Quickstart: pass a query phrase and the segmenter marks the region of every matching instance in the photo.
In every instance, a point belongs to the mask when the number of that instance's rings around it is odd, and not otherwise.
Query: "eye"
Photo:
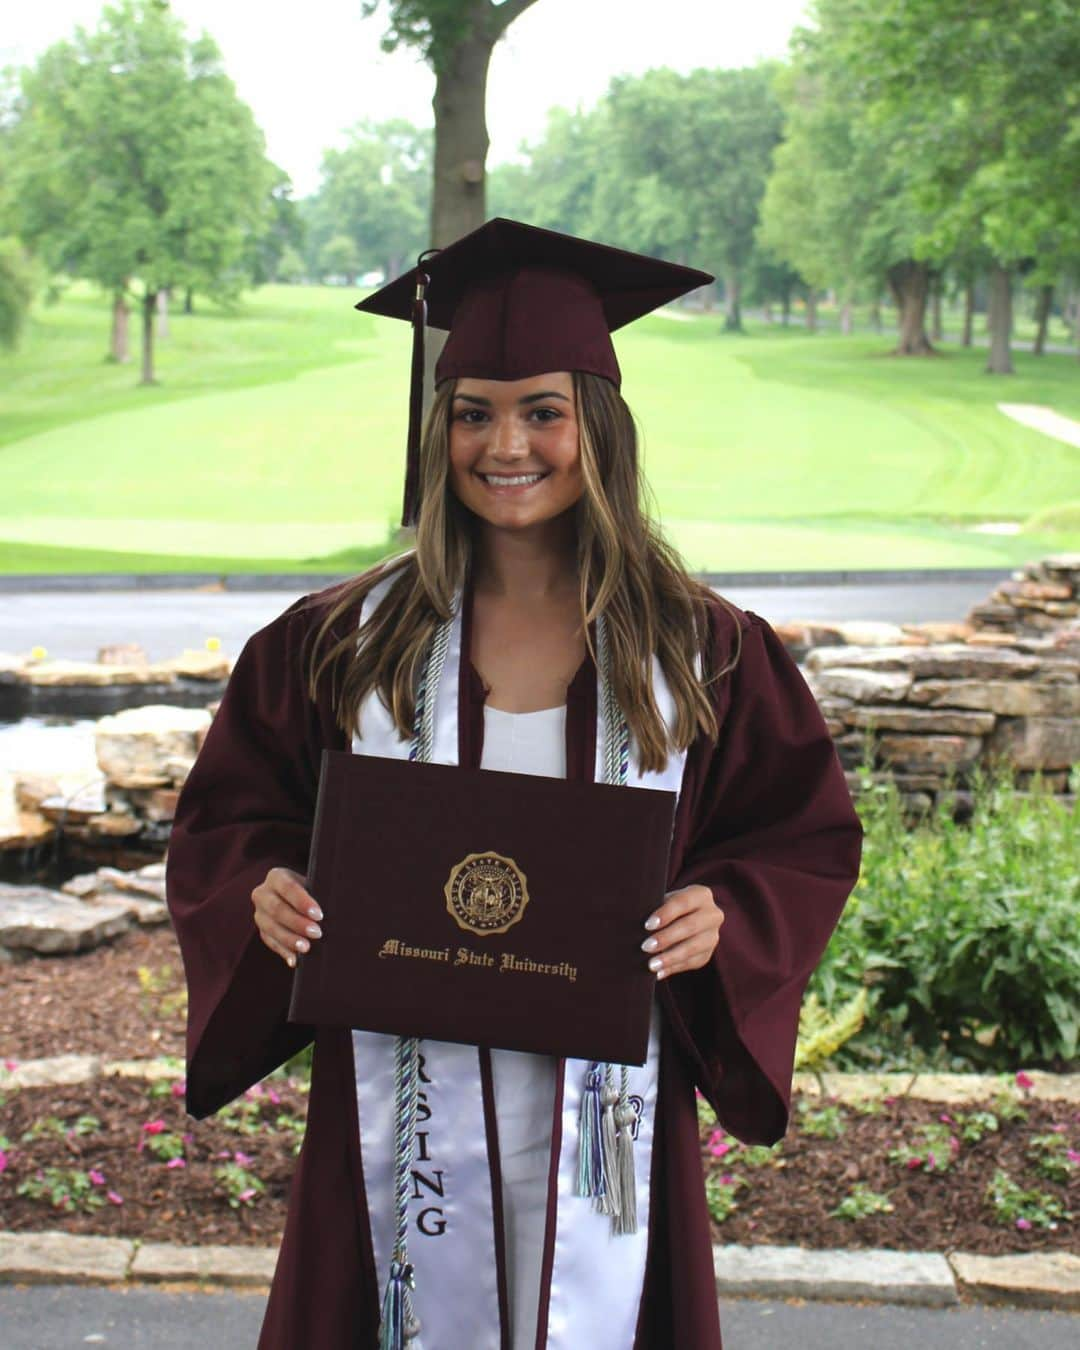
[[[535,420],[545,423],[560,419],[562,415],[559,410],[552,407],[543,406],[532,409],[532,415]]]
[[[481,408],[465,408],[455,414],[454,420],[470,425],[476,425],[483,421],[487,420],[487,414]]]

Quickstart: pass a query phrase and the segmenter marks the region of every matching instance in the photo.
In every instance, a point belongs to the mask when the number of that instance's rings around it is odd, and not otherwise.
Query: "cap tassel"
[[[412,309],[412,358],[411,362],[406,472],[402,518],[402,526],[415,526],[418,517],[420,477],[420,449],[422,425],[425,366],[425,332],[427,320],[427,290],[430,284],[430,277],[423,267],[427,259],[437,253],[438,249],[426,251],[419,256],[416,272],[416,287]]]

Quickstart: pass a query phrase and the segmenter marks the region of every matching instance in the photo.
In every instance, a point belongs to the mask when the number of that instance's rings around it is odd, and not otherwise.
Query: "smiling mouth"
[[[511,475],[485,474],[478,475],[488,486],[498,488],[526,487],[531,486],[541,481],[548,476],[547,473],[532,473]]]

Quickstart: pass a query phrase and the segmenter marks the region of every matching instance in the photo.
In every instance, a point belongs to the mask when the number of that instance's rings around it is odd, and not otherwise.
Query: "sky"
[[[322,151],[339,142],[345,129],[360,121],[403,117],[418,125],[430,125],[434,76],[411,50],[388,55],[378,49],[385,22],[381,15],[362,20],[360,0],[306,0],[301,6],[264,0],[173,0],[172,8],[193,36],[206,29],[221,48],[227,69],[266,134],[268,155],[291,176],[297,197],[317,189]],[[614,76],[665,65],[684,71],[699,67],[737,67],[784,54],[792,29],[802,20],[808,0],[659,0],[537,0],[495,48],[488,84],[489,165],[514,158],[523,143],[541,137],[549,107],[592,107]],[[8,8],[0,32],[0,66],[30,64],[48,44],[70,35],[77,24],[94,26],[103,0],[39,0]]]

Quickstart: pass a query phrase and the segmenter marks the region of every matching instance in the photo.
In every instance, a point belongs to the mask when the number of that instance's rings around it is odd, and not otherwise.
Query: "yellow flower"
[[[208,651],[215,652],[220,650],[221,646],[221,640],[215,636],[207,637],[205,644]]]
[[[37,645],[31,649],[31,660],[40,661],[45,659],[47,655],[47,650],[43,646]]]

